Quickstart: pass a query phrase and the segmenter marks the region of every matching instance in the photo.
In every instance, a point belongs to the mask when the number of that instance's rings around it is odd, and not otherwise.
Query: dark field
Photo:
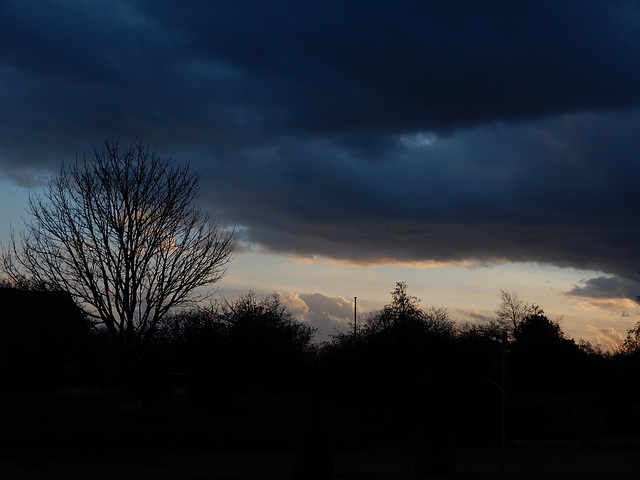
[[[50,453],[40,451],[3,453],[0,471],[0,479],[116,479],[120,480],[139,479],[198,479],[253,478],[276,479],[293,477],[293,451],[280,449],[272,451],[235,451],[219,450],[96,454]],[[501,449],[493,448],[456,448],[454,478],[485,479],[495,478],[524,479],[636,479],[640,477],[640,445],[637,441],[621,440],[597,443],[593,448],[583,448],[567,442],[560,444],[540,442],[507,448],[503,477]],[[334,478],[380,479],[387,478],[425,478],[414,473],[414,452],[410,449],[341,449],[334,452]],[[436,475],[427,478],[440,478]]]

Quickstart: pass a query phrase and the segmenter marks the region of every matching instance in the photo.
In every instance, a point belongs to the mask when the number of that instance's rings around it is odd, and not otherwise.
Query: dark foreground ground
[[[49,453],[43,451],[21,452],[3,452],[0,458],[0,479],[116,479],[120,480],[143,479],[282,479],[293,477],[293,453],[285,450],[265,451],[209,451],[194,451],[93,454]],[[502,451],[498,448],[456,448],[454,478],[473,479],[615,479],[640,479],[640,441],[622,440],[599,442],[590,449],[571,444],[555,444],[548,442],[525,443],[507,448],[503,472]],[[414,473],[414,455],[412,449],[342,449],[334,452],[334,470],[332,478],[355,479],[399,479],[426,478]]]

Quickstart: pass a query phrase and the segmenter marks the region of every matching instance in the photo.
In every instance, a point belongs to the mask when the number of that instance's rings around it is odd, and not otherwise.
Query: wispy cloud
[[[459,323],[485,324],[495,319],[495,315],[485,312],[481,312],[477,310],[468,310],[460,308],[456,308],[455,311],[456,316]]]

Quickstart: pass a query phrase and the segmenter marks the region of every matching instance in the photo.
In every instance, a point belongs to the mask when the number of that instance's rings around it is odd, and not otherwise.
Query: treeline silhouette
[[[295,318],[277,294],[262,299],[250,292],[233,301],[221,299],[208,306],[186,310],[162,320],[151,341],[131,359],[122,360],[106,333],[88,323],[67,294],[0,288],[2,319],[0,386],[2,390],[2,443],[5,448],[35,439],[52,444],[62,435],[68,444],[135,448],[193,446],[284,445],[296,430],[307,429],[347,445],[409,443],[416,428],[450,429],[459,443],[496,445],[500,443],[503,387],[507,400],[507,430],[509,438],[566,437],[588,442],[597,437],[631,435],[637,430],[638,376],[640,372],[640,351],[632,348],[628,337],[625,349],[607,353],[587,342],[571,340],[563,331],[559,322],[549,319],[541,308],[534,306],[509,329],[504,323],[457,324],[443,307],[421,308],[419,300],[409,294],[405,283],[397,283],[390,303],[358,320],[357,329],[335,334],[328,342],[313,343],[314,327]],[[508,344],[502,343],[506,328]]]

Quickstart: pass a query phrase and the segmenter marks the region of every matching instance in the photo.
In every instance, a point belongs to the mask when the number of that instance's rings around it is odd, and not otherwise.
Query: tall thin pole
[[[502,475],[503,479],[506,478],[506,362],[508,343],[507,332],[502,330],[501,341],[501,439],[502,461]]]
[[[356,340],[357,332],[357,298],[358,297],[354,296],[354,341]]]
[[[356,371],[357,365],[356,361],[357,343],[357,298],[358,297],[354,296],[354,333],[353,331],[354,339],[354,376]]]

